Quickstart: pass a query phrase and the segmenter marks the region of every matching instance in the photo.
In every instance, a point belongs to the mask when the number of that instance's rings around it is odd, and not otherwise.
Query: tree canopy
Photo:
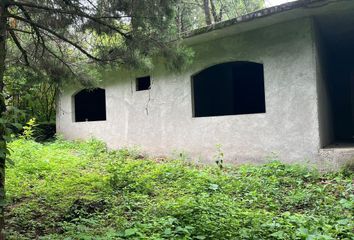
[[[48,121],[54,117],[53,111],[55,106],[55,94],[61,84],[67,81],[75,81],[80,83],[84,86],[91,86],[96,79],[98,66],[110,65],[115,67],[120,66],[127,68],[150,68],[153,64],[153,59],[157,56],[165,58],[167,67],[180,70],[191,57],[191,52],[180,44],[179,37],[181,33],[195,29],[204,25],[208,25],[256,10],[263,6],[263,0],[151,0],[147,1],[135,0],[0,0],[0,199],[4,199],[5,160],[9,153],[6,144],[6,134],[17,124],[19,112],[17,108],[24,108],[29,112],[40,116]],[[4,220],[2,216],[0,220],[0,230],[4,229]],[[2,209],[0,215],[4,216]]]
[[[183,0],[177,4],[176,15],[176,26],[179,32],[187,32],[206,25],[209,25],[240,16],[263,8],[265,4],[263,0]]]
[[[174,34],[169,30],[174,16],[174,10],[177,0],[163,0],[142,1],[72,0],[68,1],[64,0],[35,1],[5,1],[5,14],[7,21],[6,29],[10,42],[7,60],[26,65],[35,69],[44,70],[56,80],[61,80],[71,75],[82,78],[82,74],[87,73],[86,69],[82,69],[83,65],[77,63],[98,63],[102,64],[115,63],[136,67],[150,60],[150,57],[157,53],[169,50],[168,42],[174,39]]]
[[[4,200],[5,159],[8,154],[6,143],[6,133],[10,128],[8,118],[13,115],[6,106],[6,101],[5,83],[4,79],[6,67],[14,72],[21,66],[26,67],[30,73],[38,76],[39,81],[50,81],[58,83],[68,80],[72,81],[76,80],[84,84],[89,83],[93,74],[92,69],[99,64],[119,64],[132,67],[139,67],[148,65],[156,54],[161,54],[169,57],[175,65],[179,65],[182,51],[175,51],[170,41],[175,38],[171,27],[174,17],[174,10],[178,0],[151,0],[147,1],[129,0],[28,0],[1,0],[0,5],[0,119],[0,198]],[[4,227],[3,208],[1,208],[0,230],[3,231]],[[9,89],[8,83],[6,88]]]

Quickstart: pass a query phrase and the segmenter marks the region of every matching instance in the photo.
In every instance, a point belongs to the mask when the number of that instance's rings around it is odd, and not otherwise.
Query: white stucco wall
[[[75,123],[72,116],[72,94],[78,89],[68,89],[61,94],[58,100],[57,131],[69,139],[96,137],[105,141],[112,148],[139,146],[142,151],[155,155],[169,155],[174,152],[186,152],[195,159],[205,162],[212,161],[216,151],[216,144],[220,144],[225,156],[225,161],[231,163],[262,162],[274,152],[283,162],[316,162],[320,146],[318,118],[316,79],[316,53],[314,49],[312,20],[308,18],[280,24],[265,28],[195,45],[196,57],[194,64],[184,73],[172,74],[160,67],[150,74],[152,78],[152,86],[150,91],[135,92],[135,73],[123,74],[118,71],[108,74],[102,86],[106,89],[107,113],[107,121]],[[266,107],[266,113],[258,114],[196,118],[192,118],[191,75],[209,66],[229,61],[252,61],[264,64]]]

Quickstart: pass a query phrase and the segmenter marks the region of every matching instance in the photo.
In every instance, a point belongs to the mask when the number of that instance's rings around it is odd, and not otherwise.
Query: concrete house
[[[170,155],[175,152],[185,152],[190,156],[203,162],[211,162],[217,151],[216,145],[220,145],[227,163],[264,162],[269,156],[276,155],[284,162],[308,163],[323,167],[336,167],[354,159],[354,0],[300,0],[256,12],[197,30],[185,38],[184,42],[195,50],[195,62],[183,73],[171,73],[162,66],[157,66],[152,72],[142,73],[119,71],[107,73],[99,89],[90,92],[73,87],[63,90],[58,98],[57,121],[57,132],[69,139],[85,139],[93,137],[103,140],[112,148],[139,146],[142,151],[155,156]]]

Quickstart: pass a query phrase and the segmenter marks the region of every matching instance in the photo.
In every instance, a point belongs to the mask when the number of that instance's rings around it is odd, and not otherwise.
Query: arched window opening
[[[106,120],[106,107],[105,90],[98,88],[97,89],[89,90],[85,89],[81,91],[74,95],[75,120],[75,122],[98,121],[102,121]]]
[[[266,111],[265,101],[264,80],[263,64],[248,62],[230,62],[212,66],[200,72],[192,77],[193,107],[194,112],[193,117],[200,117],[247,114],[260,113],[265,113]]]

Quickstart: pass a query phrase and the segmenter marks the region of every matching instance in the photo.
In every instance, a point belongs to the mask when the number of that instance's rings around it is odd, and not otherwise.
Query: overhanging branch
[[[10,16],[20,21],[27,23],[34,28],[41,29],[49,33],[65,42],[66,42],[74,47],[85,55],[89,58],[94,60],[97,61],[109,61],[107,60],[101,59],[94,56],[77,43],[76,43],[62,35],[54,31],[47,27],[30,20],[16,15],[12,15]]]
[[[26,51],[22,46],[19,40],[13,30],[10,29],[9,32],[11,36],[11,37],[18,48],[21,52],[26,66],[30,66],[29,60],[28,59],[28,55]]]
[[[34,31],[35,31],[37,38],[36,51],[35,49],[36,54],[38,50],[38,46],[42,44],[43,46],[45,45],[45,41],[38,28],[34,26],[31,26]],[[18,8],[20,8],[26,18],[30,21],[32,21],[32,19],[29,13],[28,13],[26,9],[21,6]],[[44,50],[43,48],[42,55],[43,56],[44,54]]]
[[[105,22],[100,19],[102,19],[106,18],[113,19],[120,19],[124,17],[120,16],[105,16],[95,17],[88,14],[84,12],[79,9],[75,8],[75,10],[66,10],[57,8],[53,8],[45,6],[38,5],[31,3],[10,1],[9,4],[10,5],[16,6],[20,8],[22,7],[34,8],[43,10],[56,13],[82,17],[88,19],[89,19],[101,25],[106,27],[111,30],[116,32],[128,39],[132,38],[128,35],[130,34],[125,33],[116,27]]]
[[[32,32],[20,29],[16,28],[10,28],[9,26],[8,30],[11,31],[24,33],[33,35],[31,34],[35,34],[35,32]]]

